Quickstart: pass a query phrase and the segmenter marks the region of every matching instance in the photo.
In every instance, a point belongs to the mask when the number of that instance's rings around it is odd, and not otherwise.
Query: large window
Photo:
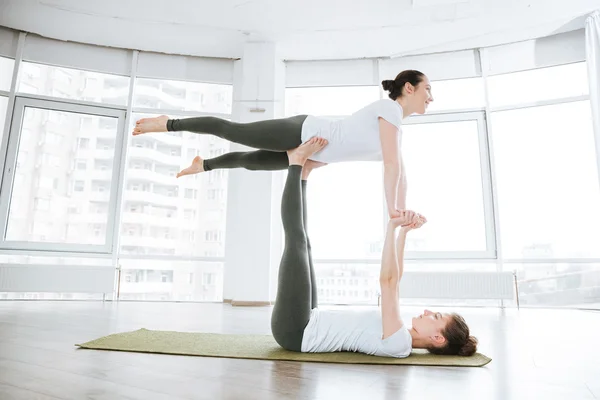
[[[222,301],[223,267],[222,262],[201,262],[185,258],[224,257],[227,193],[227,170],[219,170],[176,178],[178,172],[191,164],[194,157],[210,158],[229,151],[229,142],[210,135],[204,135],[187,132],[166,132],[132,136],[125,173],[123,202],[120,235],[119,262],[121,269],[119,299],[130,300]],[[133,112],[129,132],[138,119],[160,115],[160,109],[225,114],[230,114],[232,105],[232,86],[191,82],[144,79],[136,79],[134,110],[156,109],[156,113]],[[186,118],[185,113],[180,113],[169,118]],[[164,261],[164,257],[173,257],[177,260]]]
[[[221,301],[228,175],[224,169],[176,179],[175,174],[197,157],[210,158],[229,151],[229,143],[215,137],[184,132],[154,133],[127,138],[137,118],[167,114],[175,118],[204,115],[231,118],[233,86],[195,81],[201,77],[189,69],[205,71],[201,60],[188,61],[160,55],[161,67],[139,54],[136,77],[127,77],[133,53],[124,50],[100,55],[93,46],[67,44],[48,40],[28,35],[21,50],[26,62],[0,56],[0,129],[7,114],[13,116],[8,140],[0,199],[0,247],[14,250],[0,258],[0,262],[57,267],[75,265],[105,267],[118,274],[121,300]],[[494,238],[500,240],[504,270],[517,269],[521,305],[596,306],[600,285],[598,264],[586,259],[600,257],[600,194],[585,61],[569,64],[493,76],[433,81],[429,115],[406,118],[403,127],[403,154],[408,176],[408,207],[427,215],[429,222],[424,229],[412,232],[408,239],[406,271],[496,271]],[[330,165],[313,172],[308,185],[308,225],[316,268],[321,303],[375,304],[386,215],[381,162],[354,162]],[[368,86],[286,88],[285,116],[308,114],[335,119],[347,116],[382,97],[379,84]],[[48,294],[41,291],[11,295],[0,293],[0,298],[100,298],[96,295],[65,293]],[[6,110],[15,64],[20,65],[13,109]],[[68,58],[82,46],[99,58],[82,56],[71,64]],[[228,81],[227,72],[215,75],[208,63],[209,82]],[[454,300],[414,299],[415,304],[454,304]],[[490,114],[478,109],[486,107],[483,88],[487,88]],[[122,144],[128,143],[126,162],[121,166]],[[54,281],[70,280],[68,267]],[[460,304],[486,305],[490,302],[466,301]],[[131,111],[129,127],[124,123],[127,110]],[[477,259],[448,262],[449,257]],[[30,256],[35,252],[46,250],[52,254]],[[134,84],[132,104],[127,103]],[[496,227],[493,212],[499,213]]]
[[[440,118],[422,118],[413,120],[422,122],[403,126],[403,137],[402,154],[405,163],[408,183],[407,208],[420,212],[427,217],[428,223],[424,227],[411,233],[406,246],[406,251],[461,253],[468,258],[468,253],[478,253],[481,257],[486,251],[488,257],[494,257],[492,232],[486,235],[486,195],[489,190],[488,181],[484,179],[487,171],[487,162],[482,163],[482,149],[484,149],[485,128],[482,114],[457,115],[445,121]],[[489,220],[491,220],[491,209],[488,208]]]
[[[196,257],[220,257],[224,255],[225,210],[227,199],[227,171],[219,170],[176,178],[177,172],[190,165],[195,156],[207,158],[216,153],[221,154],[229,149],[229,142],[209,135],[202,135],[185,132],[170,132],[139,135],[132,138],[126,171],[123,199],[124,203],[121,227],[120,255],[130,255]],[[133,113],[131,129],[138,118],[157,116]],[[176,119],[184,116],[171,116]]]
[[[53,66],[29,62],[23,62],[21,65],[19,86],[17,90],[20,92],[101,103],[107,103],[125,105],[127,101],[130,78],[121,76]]]
[[[9,149],[9,156],[16,158],[14,174],[5,175],[5,183],[13,181],[12,190],[2,192],[3,212],[9,211],[4,239],[16,246],[30,248],[32,242],[54,244],[51,248],[78,249],[96,250],[109,247],[112,233],[112,221],[109,217],[109,209],[115,205],[113,164],[118,155],[116,143],[119,130],[119,122],[124,120],[124,112],[84,106],[63,105],[41,100],[17,99],[14,126],[20,126],[20,131],[13,131]]]
[[[350,162],[330,165],[314,171],[310,178],[307,191],[308,227],[313,249],[313,257],[319,259],[341,259],[378,258],[382,234],[384,202],[381,162]],[[338,116],[348,115],[379,99],[379,89],[373,86],[358,87],[286,88],[286,115],[307,114],[322,116]]]
[[[589,100],[577,102],[492,113],[492,126],[496,168],[501,235],[504,258],[565,258],[600,257],[600,196],[595,156],[596,158]]]
[[[570,263],[555,263],[551,259],[599,258],[600,224],[600,192],[590,108],[586,64],[582,62],[488,77],[487,81],[491,112],[489,124],[493,147],[489,149],[484,112],[468,113],[463,110],[485,107],[483,77],[432,82],[434,100],[428,111],[445,115],[414,116],[404,122],[402,147],[409,183],[407,206],[425,214],[429,220],[426,228],[412,233],[407,243],[407,256],[412,257],[481,257],[493,259],[496,255],[508,261],[501,268],[517,271],[522,305],[588,306],[598,300],[598,265]],[[317,265],[320,300],[325,303],[371,303],[376,284],[385,218],[381,166],[374,163],[345,163],[325,167],[314,172],[308,187],[308,228]],[[286,113],[344,116],[373,101],[353,87],[286,89]],[[469,271],[497,269],[495,262],[478,265],[469,262],[463,266]],[[431,270],[464,270],[457,264],[429,264]],[[326,259],[373,259],[373,264],[342,263]],[[514,264],[520,259],[549,259],[548,264]],[[425,268],[422,261],[407,261],[407,270]],[[502,254],[496,254],[495,238],[501,242]],[[466,304],[487,304],[491,302],[465,301]],[[452,300],[439,300],[437,304],[451,304]],[[490,189],[497,188],[495,203]],[[498,226],[494,222],[494,210],[498,215]],[[487,157],[493,151],[493,165]],[[354,187],[348,179],[356,179]],[[415,304],[425,300],[415,299]]]
[[[232,106],[232,85],[228,85],[181,81],[137,78],[134,102],[134,107],[143,108],[177,110],[224,114],[230,114]]]
[[[407,244],[407,251],[414,256],[448,253],[455,255],[493,257],[494,247],[487,164],[485,153],[485,125],[482,112],[445,116],[413,117],[403,128],[403,155],[408,173],[409,186],[407,202],[409,207],[425,214],[429,220],[428,229],[412,232]],[[386,212],[381,162],[355,162],[329,165],[313,172],[308,183],[308,230],[311,241],[313,258],[317,260],[316,269],[320,302],[341,304],[376,304],[380,263],[385,227]],[[307,88],[286,90],[286,114],[347,115],[379,98],[379,89],[375,87],[346,87],[342,88]],[[438,82],[438,96],[443,95],[437,110],[463,109],[483,106],[483,89],[480,78]],[[460,87],[468,87],[473,98],[464,101],[444,102],[443,94]],[[373,260],[373,263],[341,263],[337,261],[327,262],[326,260]],[[473,271],[478,267],[468,264],[453,269]],[[466,299],[460,304],[481,304]],[[449,265],[434,265],[448,271]],[[414,304],[423,304],[425,300],[417,299]],[[420,263],[415,269],[424,268]]]
[[[379,258],[383,239],[384,211],[383,182],[381,164],[372,162],[354,162],[329,165],[314,171],[308,181],[307,192],[308,231],[310,236],[314,257],[320,259],[352,259]]]
[[[12,255],[0,260],[9,264],[36,264],[15,278],[14,286],[24,289],[18,294],[0,293],[0,298],[55,299],[102,299],[102,294],[75,293],[77,289],[106,292],[110,299],[115,272],[119,279],[114,289],[124,299],[200,301],[218,301],[222,299],[223,265],[228,172],[221,170],[176,179],[177,172],[188,166],[196,156],[211,158],[229,151],[229,143],[216,137],[182,132],[156,133],[128,138],[137,119],[166,113],[175,118],[203,115],[231,118],[233,85],[193,81],[201,78],[213,82],[227,82],[233,72],[231,60],[216,61],[190,57],[163,56],[158,67],[142,52],[138,54],[136,70],[141,75],[129,76],[133,52],[51,40],[29,35],[25,38],[13,110],[6,110],[16,61],[0,56],[0,136],[9,135],[0,199],[0,248],[10,249]],[[84,265],[87,256],[99,261],[78,271],[76,265]],[[13,116],[9,130],[3,133],[6,114]],[[146,73],[153,75],[153,79],[138,77]],[[124,126],[127,112],[131,125]],[[129,105],[131,89],[135,95]],[[172,80],[155,78],[172,76]],[[53,257],[57,253],[66,257]]]

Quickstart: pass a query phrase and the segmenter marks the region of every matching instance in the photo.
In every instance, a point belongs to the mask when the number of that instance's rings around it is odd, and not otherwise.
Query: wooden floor
[[[23,399],[141,399],[145,400],[172,399],[318,399],[322,400],[351,399],[461,399],[524,399],[600,399],[600,347],[597,342],[600,322],[600,313],[591,311],[512,309],[508,310],[468,308],[459,310],[465,317],[480,340],[480,350],[494,359],[483,368],[351,365],[208,358],[86,350],[78,349],[73,345],[109,334],[142,328],[167,330],[269,334],[271,308],[232,307],[222,304],[163,303],[59,302],[0,301],[0,400]],[[405,308],[402,315],[407,321],[422,309]]]

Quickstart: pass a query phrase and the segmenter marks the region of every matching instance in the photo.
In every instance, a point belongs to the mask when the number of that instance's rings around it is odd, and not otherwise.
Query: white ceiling
[[[583,16],[600,7],[600,0],[301,0],[73,0],[0,0],[0,25],[31,32],[53,38],[102,45],[168,53],[215,57],[238,58],[242,56],[244,43],[248,41],[276,41],[281,58],[291,60],[381,57],[425,53],[493,45],[524,40],[582,27]]]

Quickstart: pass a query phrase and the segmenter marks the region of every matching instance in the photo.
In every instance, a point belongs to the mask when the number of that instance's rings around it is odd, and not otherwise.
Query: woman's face
[[[433,338],[431,342],[440,342],[441,345],[445,340],[442,335],[442,333],[451,319],[450,315],[432,311],[426,309],[422,314],[412,319],[412,326],[414,330],[424,336]]]
[[[422,81],[414,88],[411,98],[413,105],[414,112],[418,114],[424,114],[426,111],[429,104],[433,99],[431,92],[431,85],[428,78],[424,76]]]

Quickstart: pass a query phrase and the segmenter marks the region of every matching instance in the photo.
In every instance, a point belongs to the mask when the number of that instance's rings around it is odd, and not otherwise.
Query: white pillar
[[[267,304],[274,298],[272,280],[274,276],[272,267],[277,265],[279,253],[273,251],[271,244],[274,238],[275,244],[279,242],[279,222],[275,218],[280,212],[273,212],[275,208],[279,209],[280,204],[272,195],[273,182],[277,179],[272,172],[249,171],[241,169],[229,169],[223,295],[225,301],[231,300],[233,304],[247,304],[256,305]],[[234,62],[233,120],[237,122],[251,122],[283,117],[283,109],[285,65],[277,55],[275,43],[257,42],[245,44],[242,60]],[[240,151],[253,150],[241,145],[231,144],[231,151]]]

